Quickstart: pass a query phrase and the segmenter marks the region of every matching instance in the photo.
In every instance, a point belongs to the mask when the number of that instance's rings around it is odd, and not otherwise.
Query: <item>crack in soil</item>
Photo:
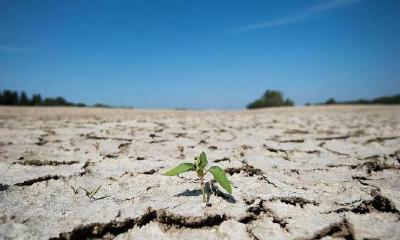
[[[29,186],[34,184],[40,182],[51,180],[51,179],[56,180],[64,178],[63,176],[57,175],[45,175],[47,176],[43,176],[36,178],[28,180],[25,181],[20,183],[16,183],[15,186]]]
[[[93,223],[86,225],[81,225],[68,232],[60,233],[59,236],[51,239],[65,239],[69,240],[74,239],[84,239],[101,238],[105,236],[115,237],[117,235],[127,232],[135,226],[141,227],[151,222],[157,222],[159,226],[163,231],[167,231],[172,228],[189,228],[193,229],[204,228],[211,228],[219,225],[223,222],[230,219],[234,219],[241,223],[248,224],[260,218],[261,214],[272,218],[272,222],[277,224],[286,231],[289,232],[285,225],[289,224],[285,220],[281,218],[272,210],[264,207],[265,200],[260,200],[256,205],[248,208],[246,212],[246,215],[238,219],[228,217],[224,214],[220,215],[208,215],[200,217],[189,217],[169,212],[164,209],[155,210],[149,207],[144,214],[136,218],[129,218],[120,221],[114,220],[104,223]],[[251,236],[251,231],[249,233]]]
[[[122,154],[126,154],[128,152],[129,148],[129,147],[131,144],[131,142],[126,142],[128,143],[122,143],[118,146],[119,152],[117,153]]]
[[[0,182],[0,192],[3,191],[7,190],[9,187],[9,185],[5,184],[1,184]]]
[[[246,176],[251,176],[249,177],[256,175],[260,176],[264,176],[264,174],[262,170],[254,167],[255,166],[250,165],[246,163],[245,163],[239,168],[226,168],[225,171],[227,173],[230,175],[237,174],[243,171],[244,172],[248,175]]]
[[[283,149],[270,147],[265,144],[262,146],[267,150],[271,152],[278,153],[285,153],[287,155],[290,153],[295,152],[300,152],[309,154],[313,154],[320,153],[320,151],[318,150],[297,150],[299,149],[289,150]],[[289,160],[287,156],[286,156],[286,160]]]
[[[228,174],[230,175],[237,174],[241,173],[242,171],[246,173],[246,176],[251,176],[249,177],[255,176],[253,175],[259,176],[258,180],[263,180],[277,188],[279,187],[274,183],[269,180],[262,170],[254,167],[255,166],[250,165],[245,161],[243,161],[243,165],[239,168],[226,168],[224,171]]]
[[[112,140],[123,141],[132,142],[133,140],[134,139],[127,138],[111,137],[105,137],[94,135],[93,133],[89,133],[84,136],[88,139],[101,140]]]
[[[201,217],[187,217],[169,212],[164,209],[155,210],[149,207],[143,215],[136,218],[130,218],[120,221],[114,220],[104,223],[93,223],[86,225],[82,225],[75,228],[69,232],[60,233],[58,237],[50,238],[54,240],[59,239],[73,240],[71,239],[83,239],[102,238],[103,236],[110,235],[115,236],[127,232],[135,226],[141,227],[149,223],[154,221],[158,223],[161,229],[165,231],[171,228],[190,228],[194,229],[199,228],[219,226],[224,221],[228,219],[225,215],[208,215]]]
[[[284,133],[285,134],[309,134],[309,131],[305,130],[293,129],[287,129],[289,130],[285,130]]]
[[[298,203],[301,208],[305,207],[304,206],[304,205],[311,204],[315,206],[319,206],[319,203],[313,200],[309,200],[302,197],[294,196],[287,196],[285,197],[274,197],[268,200],[271,201],[279,201],[283,203],[292,205],[296,206]]]
[[[89,160],[85,162],[85,163],[82,167],[81,169],[84,171],[80,172],[80,176],[83,176],[88,174],[92,171],[88,168],[94,165],[96,163],[92,162],[91,162],[90,158]]]
[[[358,165],[359,168],[366,167],[366,171],[369,175],[371,172],[375,172],[382,171],[385,169],[400,169],[399,167],[391,165],[386,164],[386,163],[377,160],[375,161],[369,161]]]
[[[322,143],[318,145],[320,146],[320,147],[327,151],[337,155],[350,157],[350,155],[345,153],[343,153],[336,151],[330,149],[324,146],[325,144],[325,142]]]
[[[230,161],[229,162],[231,161],[230,158],[226,157],[223,158],[214,160],[215,163],[226,161]]]
[[[289,151],[282,149],[274,148],[270,147],[265,144],[263,145],[265,149],[271,152],[277,153],[281,152],[286,153]]]
[[[334,238],[343,238],[347,240],[353,240],[354,238],[354,232],[348,221],[344,218],[341,222],[334,223],[320,230],[311,237],[306,240],[320,239],[325,237],[330,236]]]
[[[323,212],[325,214],[336,213],[351,212],[359,214],[367,214],[369,213],[378,211],[379,212],[388,212],[393,213],[398,215],[400,221],[400,211],[397,209],[392,201],[386,197],[380,194],[378,190],[373,190],[371,194],[373,195],[373,199],[371,200],[365,200],[360,202],[357,206],[348,208],[349,207],[344,207],[336,209],[331,211]]]
[[[364,201],[360,203],[361,204],[356,207],[357,208],[351,209],[352,212],[362,214],[370,213],[370,212],[375,210],[381,212],[389,212],[394,213],[400,216],[400,210],[396,209],[395,205],[391,200],[386,197],[382,195],[377,191],[375,190],[376,191],[372,191],[373,199],[368,201]]]
[[[383,142],[387,140],[393,140],[399,138],[400,138],[400,136],[393,136],[389,137],[378,137],[370,139],[364,142],[366,143],[363,144],[368,144],[373,142],[377,142],[379,143]]]
[[[41,146],[46,144],[47,142],[48,144],[48,141],[41,137],[39,137],[38,140],[39,141],[35,143],[36,145]]]
[[[382,171],[386,169],[400,169],[400,167],[392,165],[390,165],[384,162],[377,160],[373,160],[375,161],[368,161],[358,164],[349,165],[343,164],[333,165],[335,164],[328,164],[327,167],[332,168],[343,167],[347,167],[351,169],[362,169],[364,166],[367,174],[371,174],[373,172],[377,172]],[[364,180],[366,179],[362,179],[360,180]]]
[[[70,165],[79,163],[79,161],[63,161],[45,160],[38,160],[34,159],[32,160],[27,160],[15,162],[12,163],[15,164],[23,165],[38,166],[53,166],[66,165]]]
[[[154,144],[166,142],[170,141],[166,139],[162,139],[160,140],[153,140],[148,143],[150,144]]]
[[[398,163],[400,163],[400,150],[396,150],[398,151],[393,152],[395,153],[389,154],[389,157],[394,158],[396,160],[397,160]]]
[[[302,139],[288,139],[286,140],[278,140],[278,142],[283,143],[302,143],[306,140]]]
[[[332,140],[336,140],[341,139],[339,140],[350,138],[348,137],[353,137],[349,135],[345,135],[343,136],[327,137],[320,137],[315,139],[319,141]]]
[[[265,200],[260,200],[255,206],[251,206],[246,210],[247,214],[239,219],[238,221],[241,223],[246,224],[252,223],[253,221],[257,220],[263,215],[267,216],[272,218],[272,222],[278,224],[282,228],[288,232],[289,232],[286,226],[288,224],[285,220],[280,217],[272,210],[264,206]]]
[[[157,172],[158,171],[154,169],[150,169],[150,170],[142,172],[141,173],[141,174],[150,175],[151,175]]]
[[[116,154],[110,154],[100,155],[104,158],[102,159],[109,158],[118,158],[119,157],[118,153],[114,153]]]

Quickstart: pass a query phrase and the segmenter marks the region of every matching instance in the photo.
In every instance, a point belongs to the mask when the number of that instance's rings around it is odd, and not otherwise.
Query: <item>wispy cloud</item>
[[[269,21],[253,24],[248,25],[240,28],[234,29],[233,32],[242,32],[255,30],[273,27],[284,25],[292,24],[300,22],[316,16],[325,12],[331,11],[339,8],[359,3],[364,0],[328,0],[330,1],[325,1],[319,4],[311,6],[298,12],[291,15],[287,15],[277,19]]]
[[[40,49],[38,48],[28,47],[24,47],[6,46],[0,46],[0,52],[11,53],[23,53],[36,52],[40,52]]]

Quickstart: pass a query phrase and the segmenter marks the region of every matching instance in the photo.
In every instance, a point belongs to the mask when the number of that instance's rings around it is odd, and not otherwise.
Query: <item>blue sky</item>
[[[245,107],[247,103],[259,97],[267,88],[280,90],[299,105],[309,102],[321,102],[332,96],[339,100],[366,98],[400,93],[400,0],[286,0],[260,1],[172,0],[92,0],[47,0],[0,0],[0,89],[23,90],[30,94],[37,92],[47,97],[62,96],[71,101],[92,104],[99,102],[116,106],[121,105],[143,108],[215,108],[232,109]]]

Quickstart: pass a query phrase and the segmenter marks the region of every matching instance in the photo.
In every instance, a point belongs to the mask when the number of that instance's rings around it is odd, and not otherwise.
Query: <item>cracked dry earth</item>
[[[95,238],[114,239],[400,239],[400,106],[333,106],[329,107],[310,107],[284,108],[250,111],[196,111],[65,108],[0,108],[0,239],[90,239]],[[176,177],[161,176],[163,171],[181,162],[191,161],[202,151],[206,152],[210,162],[224,168],[233,186],[233,194],[229,195],[211,180],[206,184],[208,205],[202,204],[199,184],[193,172]],[[92,189],[103,186],[91,201],[82,189],[75,193],[78,188]]]

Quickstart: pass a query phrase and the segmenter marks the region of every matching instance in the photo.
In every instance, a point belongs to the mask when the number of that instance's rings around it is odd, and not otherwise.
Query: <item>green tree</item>
[[[247,108],[250,109],[260,108],[269,107],[290,106],[293,106],[294,104],[293,100],[288,99],[284,100],[282,93],[278,91],[272,90],[267,90],[262,96],[262,97],[247,105]]]
[[[26,106],[30,104],[30,100],[29,99],[24,91],[22,91],[19,99],[18,105]]]
[[[294,102],[291,100],[290,99],[286,99],[284,105],[287,106],[294,106]]]
[[[4,90],[2,96],[2,104],[5,105],[17,105],[18,103],[18,93],[15,91],[8,90]]]
[[[400,94],[396,94],[398,95],[389,96],[385,96],[376,98],[372,100],[372,103],[377,104],[400,104]]]
[[[31,104],[35,106],[41,105],[42,103],[42,98],[40,94],[33,94]]]
[[[331,97],[331,99],[330,97],[327,101],[326,99],[325,105],[332,105],[337,103],[335,99]]]

